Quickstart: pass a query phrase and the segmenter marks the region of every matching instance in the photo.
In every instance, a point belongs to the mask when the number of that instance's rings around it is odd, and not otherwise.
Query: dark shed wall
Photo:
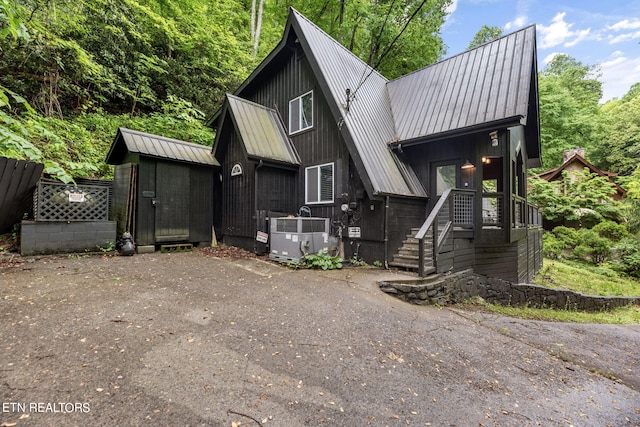
[[[189,227],[189,241],[195,243],[210,244],[212,239],[212,230],[214,214],[213,204],[214,192],[214,172],[213,168],[192,166],[190,169],[190,210],[189,214],[190,218]]]
[[[140,157],[138,162],[137,193],[136,224],[136,231],[135,240],[138,245],[155,245],[155,211],[152,202],[152,197],[146,197],[147,192],[155,194],[156,188],[156,160],[144,157]]]

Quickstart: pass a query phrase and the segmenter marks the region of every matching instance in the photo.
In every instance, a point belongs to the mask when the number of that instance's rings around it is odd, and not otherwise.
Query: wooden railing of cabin
[[[474,231],[475,205],[475,190],[448,189],[442,195],[416,235],[418,241],[419,257],[419,276],[423,277],[432,272],[437,271],[439,253],[448,236],[454,229],[470,231]],[[514,195],[512,201],[513,205],[511,225],[512,228],[542,228],[542,215],[536,206],[527,203],[525,198]],[[502,228],[504,224],[504,193],[483,193],[483,204],[488,203],[491,208],[492,215],[485,215],[483,208],[482,227],[495,228]]]
[[[438,256],[441,248],[448,236],[454,228],[461,228],[473,231],[474,225],[474,206],[475,190],[447,189],[440,198],[416,235],[419,251],[419,275],[423,277],[432,272],[437,271]],[[432,242],[431,248],[427,248],[428,242]],[[430,249],[430,254],[426,252]]]

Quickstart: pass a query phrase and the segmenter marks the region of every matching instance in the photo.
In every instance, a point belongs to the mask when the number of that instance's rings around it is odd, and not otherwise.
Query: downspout
[[[258,169],[263,166],[263,160],[261,159],[254,169],[254,201],[255,221],[254,223],[256,227],[256,235],[258,230],[258,202]],[[258,254],[257,249],[258,251],[257,245],[258,241],[254,239],[254,253]]]
[[[388,194],[385,198],[384,222],[384,265],[385,269],[389,270],[388,261],[388,220],[389,202],[389,198]]]

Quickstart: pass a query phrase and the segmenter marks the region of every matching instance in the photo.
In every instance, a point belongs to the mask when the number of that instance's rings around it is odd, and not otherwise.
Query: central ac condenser
[[[329,238],[329,218],[301,217],[282,217],[280,218],[270,218],[270,258],[287,262],[297,262],[303,257],[308,254],[314,254],[320,251],[328,252],[330,249],[330,242],[334,240]]]

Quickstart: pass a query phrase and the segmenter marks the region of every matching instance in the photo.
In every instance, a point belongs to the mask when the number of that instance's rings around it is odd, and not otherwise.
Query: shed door
[[[160,242],[176,242],[189,240],[189,215],[190,193],[190,183],[189,166],[180,164],[168,163],[158,161],[156,168],[155,221],[155,241]]]

